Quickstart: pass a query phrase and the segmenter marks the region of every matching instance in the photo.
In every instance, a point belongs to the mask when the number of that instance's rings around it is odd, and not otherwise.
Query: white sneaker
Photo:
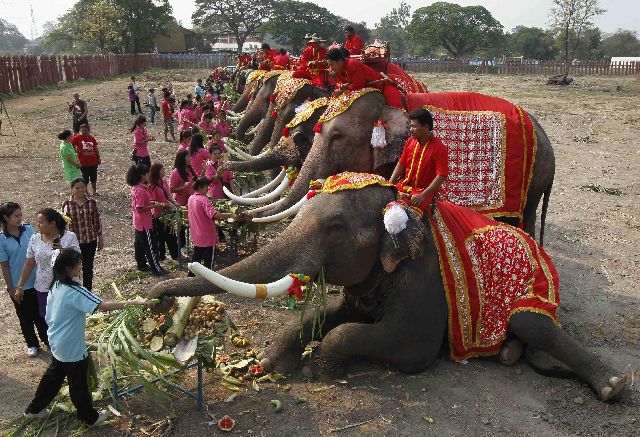
[[[94,427],[95,427],[100,425],[106,421],[109,417],[110,416],[108,411],[106,410],[101,410],[97,419],[92,425],[89,426]]]
[[[44,409],[37,413],[26,413],[28,412],[23,413],[23,416],[28,419],[42,419],[48,417],[50,413],[49,409],[44,408],[46,409]]]
[[[38,347],[29,347],[27,351],[28,356],[31,358],[33,358],[37,356],[39,351]]]

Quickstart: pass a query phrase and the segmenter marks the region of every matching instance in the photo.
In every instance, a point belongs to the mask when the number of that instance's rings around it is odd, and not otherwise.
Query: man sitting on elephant
[[[370,87],[378,89],[381,91],[385,98],[387,105],[401,109],[404,107],[401,94],[398,88],[389,82],[387,78],[377,71],[358,60],[353,58],[347,58],[341,49],[337,48],[333,48],[327,52],[326,58],[330,68],[336,73],[336,84],[334,94],[336,96],[349,91],[355,91]]]
[[[396,184],[400,198],[423,211],[431,204],[434,196],[441,187],[448,175],[448,149],[439,138],[433,136],[433,117],[429,111],[421,108],[414,111],[409,115],[410,121],[410,137],[405,143],[403,151],[390,179],[391,183]]]

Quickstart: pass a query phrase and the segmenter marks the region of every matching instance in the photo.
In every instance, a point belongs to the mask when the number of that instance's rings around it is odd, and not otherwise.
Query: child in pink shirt
[[[182,151],[189,151],[191,139],[192,134],[190,130],[180,131],[180,142],[178,147],[176,153],[178,153]]]
[[[220,148],[221,153],[226,153],[227,151],[223,140],[221,135],[219,131],[215,130],[211,136],[211,140],[207,143],[207,147],[209,150],[212,146],[216,146]]]
[[[216,109],[217,113],[224,112],[232,109],[230,104],[227,99],[225,95],[221,95],[216,105]]]
[[[147,127],[147,121],[145,116],[139,115],[130,131],[133,135],[132,152],[132,160],[137,164],[143,164],[150,168],[151,162],[149,155],[148,146],[148,141],[155,141],[155,137],[149,137]]]
[[[224,220],[230,218],[237,220],[238,217],[232,213],[218,213],[213,207],[210,200],[205,195],[210,182],[207,178],[200,178],[194,184],[195,193],[189,198],[188,205],[189,225],[193,246],[193,255],[192,262],[200,262],[206,267],[213,270],[215,254],[215,247],[218,242],[218,233],[215,225],[214,220]],[[189,276],[195,276],[190,271]]]
[[[226,197],[223,190],[223,186],[227,186],[234,177],[232,172],[228,170],[219,170],[223,163],[222,153],[219,146],[214,144],[209,148],[210,158],[205,171],[206,178],[210,180],[211,182],[209,186],[208,193],[211,198],[215,200],[220,199],[225,199]]]
[[[203,165],[205,161],[209,160],[210,156],[208,152],[204,147],[204,139],[202,135],[196,132],[191,138],[189,153],[191,158],[191,166],[195,172],[198,177],[201,177],[203,173]]]
[[[214,126],[215,129],[220,132],[221,136],[223,137],[227,137],[229,136],[231,132],[231,128],[229,123],[227,122],[226,117],[226,112],[223,111],[218,113],[217,118],[217,122]]]
[[[168,247],[169,253],[175,262],[179,260],[177,240],[174,230],[169,226],[161,221],[160,217],[168,210],[177,205],[170,191],[170,187],[165,178],[165,172],[162,164],[158,163],[154,163],[151,167],[149,181],[147,188],[151,200],[162,204],[166,204],[168,207],[159,207],[152,209],[153,221],[153,234],[155,243],[154,250],[158,260],[162,262],[167,260],[166,253],[166,248]]]
[[[190,102],[187,100],[182,100],[178,118],[179,127],[182,131],[191,129],[193,125],[197,125],[198,119],[195,112],[192,110]]]
[[[203,114],[203,121],[199,122],[199,126],[206,135],[212,135],[215,130],[215,129],[213,122],[212,123],[213,115],[211,112],[207,112]]]
[[[152,209],[167,206],[167,204],[156,202],[151,200],[146,186],[149,180],[150,170],[146,165],[139,164],[130,166],[126,176],[127,184],[131,186],[133,224],[135,231],[135,236],[134,247],[137,266],[139,271],[152,271],[155,276],[162,276],[169,273],[161,267],[156,257],[154,249],[153,222]]]
[[[194,191],[192,183],[197,179],[197,175],[191,166],[191,159],[188,151],[181,151],[177,153],[174,164],[174,168],[170,174],[169,182],[170,192],[174,194],[175,201],[180,205],[183,206],[187,205],[188,200]]]

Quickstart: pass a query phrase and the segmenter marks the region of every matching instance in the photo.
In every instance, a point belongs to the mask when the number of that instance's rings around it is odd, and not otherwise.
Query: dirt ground
[[[366,423],[339,432],[345,435],[637,435],[640,428],[640,266],[640,125],[640,78],[578,77],[571,87],[547,87],[543,77],[508,77],[461,75],[420,75],[431,91],[475,91],[500,96],[519,104],[539,119],[552,141],[556,153],[557,172],[547,222],[545,245],[560,272],[562,304],[559,315],[565,329],[628,376],[631,386],[616,402],[601,403],[587,386],[574,380],[550,379],[536,374],[524,361],[507,368],[492,359],[474,359],[463,365],[443,358],[422,374],[409,376],[375,363],[360,362],[352,364],[348,378],[321,392],[312,389],[328,385],[293,375],[284,382],[292,387],[266,386],[261,392],[244,391],[231,402],[223,402],[232,393],[220,385],[218,374],[205,373],[205,411],[196,412],[192,400],[174,397],[175,436],[222,434],[208,422],[227,413],[238,421],[234,434],[291,436],[324,435],[351,424]],[[88,102],[92,132],[100,144],[103,163],[99,172],[99,202],[105,229],[105,250],[96,257],[96,283],[98,289],[134,266],[129,191],[123,179],[129,160],[131,118],[126,97],[126,77],[100,83],[89,83],[7,100],[5,104],[18,137],[7,136],[12,131],[4,114],[0,147],[0,201],[19,201],[28,221],[35,222],[35,211],[46,206],[58,207],[67,192],[58,157],[57,132],[72,125],[65,104],[76,90]],[[29,359],[9,297],[3,293],[0,305],[0,419],[9,420],[19,416],[30,399],[50,357]],[[258,348],[271,340],[279,327],[299,314],[264,303],[222,296],[231,315]],[[123,417],[106,426],[89,431],[89,435],[142,435],[139,428],[150,420],[165,418],[168,412],[139,395],[123,403]],[[147,87],[158,86],[169,77],[181,96],[191,90],[196,78],[205,76],[203,71],[155,72],[144,74],[140,81]],[[176,145],[160,141],[150,147],[152,156],[170,166]],[[618,196],[583,188],[589,184],[621,190]],[[193,371],[184,378],[188,388],[196,387]],[[274,412],[271,399],[282,400],[282,413]],[[145,289],[151,279],[127,286]],[[149,129],[159,138],[163,137],[158,124]]]

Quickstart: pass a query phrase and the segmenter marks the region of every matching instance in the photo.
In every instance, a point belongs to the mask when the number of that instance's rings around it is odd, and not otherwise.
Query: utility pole
[[[35,40],[38,36],[37,28],[36,26],[33,9],[32,5],[30,5],[31,26],[31,41]]]

